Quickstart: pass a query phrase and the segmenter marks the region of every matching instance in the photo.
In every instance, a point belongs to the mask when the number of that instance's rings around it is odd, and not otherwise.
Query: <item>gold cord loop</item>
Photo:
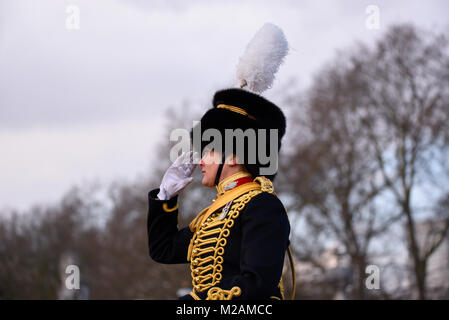
[[[230,300],[234,297],[236,297],[240,296],[242,291],[241,290],[238,286],[234,286],[231,290],[224,290],[220,288],[215,287],[210,289],[208,292],[206,300]]]

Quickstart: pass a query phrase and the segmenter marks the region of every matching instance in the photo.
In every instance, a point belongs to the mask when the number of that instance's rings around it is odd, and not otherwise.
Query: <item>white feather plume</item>
[[[243,56],[240,59],[237,69],[238,86],[241,88],[246,86],[252,91],[259,93],[271,88],[275,75],[288,52],[288,43],[282,30],[278,27],[270,23],[266,23],[255,35],[247,46]]]

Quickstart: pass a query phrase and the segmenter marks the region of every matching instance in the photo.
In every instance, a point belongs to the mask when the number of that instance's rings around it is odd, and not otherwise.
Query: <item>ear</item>
[[[226,162],[230,167],[233,167],[239,164],[238,157],[236,155],[232,154],[227,157]]]

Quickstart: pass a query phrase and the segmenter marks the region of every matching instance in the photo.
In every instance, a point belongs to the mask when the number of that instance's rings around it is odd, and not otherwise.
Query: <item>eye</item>
[[[213,150],[213,148],[207,147],[205,147],[203,152],[203,156],[208,156]]]

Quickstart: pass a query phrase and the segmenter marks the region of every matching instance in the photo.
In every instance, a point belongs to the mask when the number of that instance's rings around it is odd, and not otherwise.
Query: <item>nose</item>
[[[199,162],[199,165],[202,167],[206,166],[205,165],[205,163],[202,157]]]

